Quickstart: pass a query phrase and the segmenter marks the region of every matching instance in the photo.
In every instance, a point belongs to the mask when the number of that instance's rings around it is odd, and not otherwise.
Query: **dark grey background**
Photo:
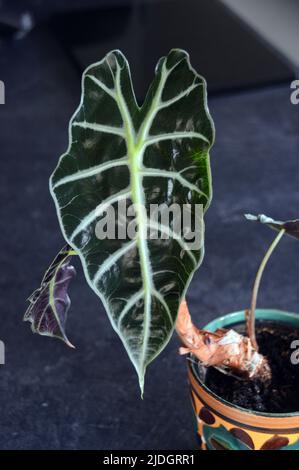
[[[0,106],[1,190],[0,310],[1,314],[0,335],[6,346],[6,365],[0,367],[0,449],[195,449],[197,443],[188,392],[185,359],[176,354],[179,344],[175,337],[158,359],[148,368],[144,401],[140,399],[137,377],[118,338],[112,329],[99,300],[84,281],[81,268],[77,263],[78,277],[71,287],[72,306],[68,323],[69,337],[78,349],[70,350],[60,341],[32,335],[28,324],[21,323],[26,306],[25,299],[39,283],[45,269],[63,243],[54,208],[48,189],[48,179],[60,155],[67,147],[67,123],[79,100],[81,62],[74,53],[72,40],[67,46],[55,29],[47,10],[40,9],[38,15],[43,16],[43,22],[21,40],[16,40],[6,31],[0,46],[0,78],[6,83],[6,104]],[[210,98],[210,108],[216,124],[217,138],[211,157],[214,186],[214,200],[206,218],[206,256],[189,289],[188,298],[194,320],[201,326],[221,314],[246,308],[249,303],[251,286],[258,263],[274,234],[265,228],[246,222],[241,215],[245,212],[263,212],[276,218],[294,218],[299,216],[299,145],[298,122],[299,108],[290,103],[290,81],[294,72],[260,40],[255,38],[254,43],[275,67],[266,67],[262,75],[254,73],[245,80],[241,68],[232,72],[238,75],[239,81],[229,93],[222,93],[228,86],[227,73],[215,50],[203,68],[209,73],[219,67],[214,80],[214,92]],[[298,241],[286,238],[281,243],[264,276],[259,301],[260,306],[298,311]],[[244,59],[253,60],[247,53],[254,46],[247,37],[248,47],[241,51]],[[17,25],[21,8],[9,13]],[[157,60],[163,44],[149,52]],[[191,55],[192,62],[200,61],[195,49]],[[232,44],[240,37],[235,33],[229,40]],[[132,75],[138,75],[137,58]],[[248,79],[255,84],[255,89],[248,88]],[[134,47],[128,53],[134,55]]]

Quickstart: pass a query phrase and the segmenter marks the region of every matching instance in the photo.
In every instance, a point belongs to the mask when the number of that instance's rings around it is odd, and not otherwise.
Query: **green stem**
[[[266,266],[270,258],[276,247],[285,233],[285,229],[281,229],[275,238],[268,249],[261,263],[257,272],[253,288],[251,302],[251,307],[249,312],[247,324],[249,336],[252,344],[255,349],[258,350],[258,347],[256,339],[255,330],[255,311],[257,302],[257,298],[260,284],[263,273]]]
[[[78,255],[78,252],[70,248],[71,249],[69,249],[66,251],[61,251],[60,253],[63,255],[69,256],[73,256]]]
[[[68,253],[68,255],[74,256],[79,254],[74,250],[69,250]]]

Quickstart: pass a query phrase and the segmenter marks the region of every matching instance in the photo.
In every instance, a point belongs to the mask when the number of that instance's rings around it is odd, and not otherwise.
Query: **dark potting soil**
[[[291,362],[292,353],[299,362],[299,342],[295,349],[291,349],[291,345],[294,340],[299,340],[299,329],[289,326],[267,321],[256,322],[256,334],[260,352],[267,357],[272,371],[272,378],[271,383],[266,384],[258,379],[245,381],[226,375],[211,367],[206,370],[205,383],[207,387],[220,397],[234,404],[244,408],[262,412],[282,413],[299,411],[299,363],[296,365]],[[244,325],[239,325],[232,327],[237,331],[244,334]]]

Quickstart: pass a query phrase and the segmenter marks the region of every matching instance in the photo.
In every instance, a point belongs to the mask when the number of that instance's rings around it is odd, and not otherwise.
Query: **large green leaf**
[[[131,81],[129,65],[120,51],[112,51],[101,61],[88,67],[83,75],[81,103],[71,120],[69,131],[69,148],[61,158],[50,180],[50,186],[65,239],[79,253],[88,283],[102,300],[114,328],[119,335],[138,373],[142,389],[146,366],[165,346],[173,331],[179,306],[194,272],[199,265],[203,255],[203,249],[189,250],[183,238],[175,239],[170,227],[157,226],[160,232],[167,232],[168,239],[151,240],[148,236],[149,229],[156,229],[149,216],[149,204],[202,204],[206,210],[211,198],[209,151],[214,139],[214,130],[207,106],[205,81],[191,67],[187,53],[180,50],[173,50],[158,62],[155,76],[142,107],[137,105]],[[97,223],[108,206],[113,205],[117,211],[117,203],[121,200],[135,204],[135,218],[137,233],[134,239],[99,240],[95,233]]]

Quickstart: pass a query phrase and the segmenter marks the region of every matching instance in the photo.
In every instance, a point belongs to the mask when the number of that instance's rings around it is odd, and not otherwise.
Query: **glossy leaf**
[[[112,51],[102,61],[90,66],[83,74],[81,103],[70,122],[68,151],[61,158],[51,178],[50,186],[65,239],[79,254],[88,284],[102,300],[114,328],[119,335],[139,375],[140,384],[142,389],[146,367],[166,345],[173,331],[178,309],[195,269],[199,266],[203,255],[203,248],[196,250],[187,249],[183,238],[175,239],[170,226],[154,226],[149,216],[149,204],[202,204],[206,210],[211,198],[209,151],[214,139],[214,129],[207,107],[205,82],[192,68],[187,54],[180,50],[173,50],[158,62],[155,76],[142,107],[137,106],[131,81],[129,65],[120,51]],[[136,238],[97,239],[96,227],[104,211],[111,206],[117,211],[119,200],[135,206]],[[169,239],[150,240],[147,233],[154,229],[167,233]],[[128,217],[125,222],[126,229],[130,222]]]
[[[279,221],[273,220],[273,219],[262,214],[261,214],[257,216],[250,214],[245,214],[245,216],[247,220],[256,221],[266,225],[271,228],[278,231],[284,229],[286,234],[295,238],[299,239],[299,219],[284,221]]]
[[[24,316],[24,321],[28,321],[31,323],[32,331],[39,334],[59,338],[66,342],[68,346],[73,347],[66,335],[65,330],[65,326],[67,318],[67,314],[71,303],[68,294],[68,290],[69,284],[76,274],[75,268],[70,264],[71,256],[69,247],[65,246],[58,254],[46,272],[39,288],[32,293],[28,300],[30,304]]]

